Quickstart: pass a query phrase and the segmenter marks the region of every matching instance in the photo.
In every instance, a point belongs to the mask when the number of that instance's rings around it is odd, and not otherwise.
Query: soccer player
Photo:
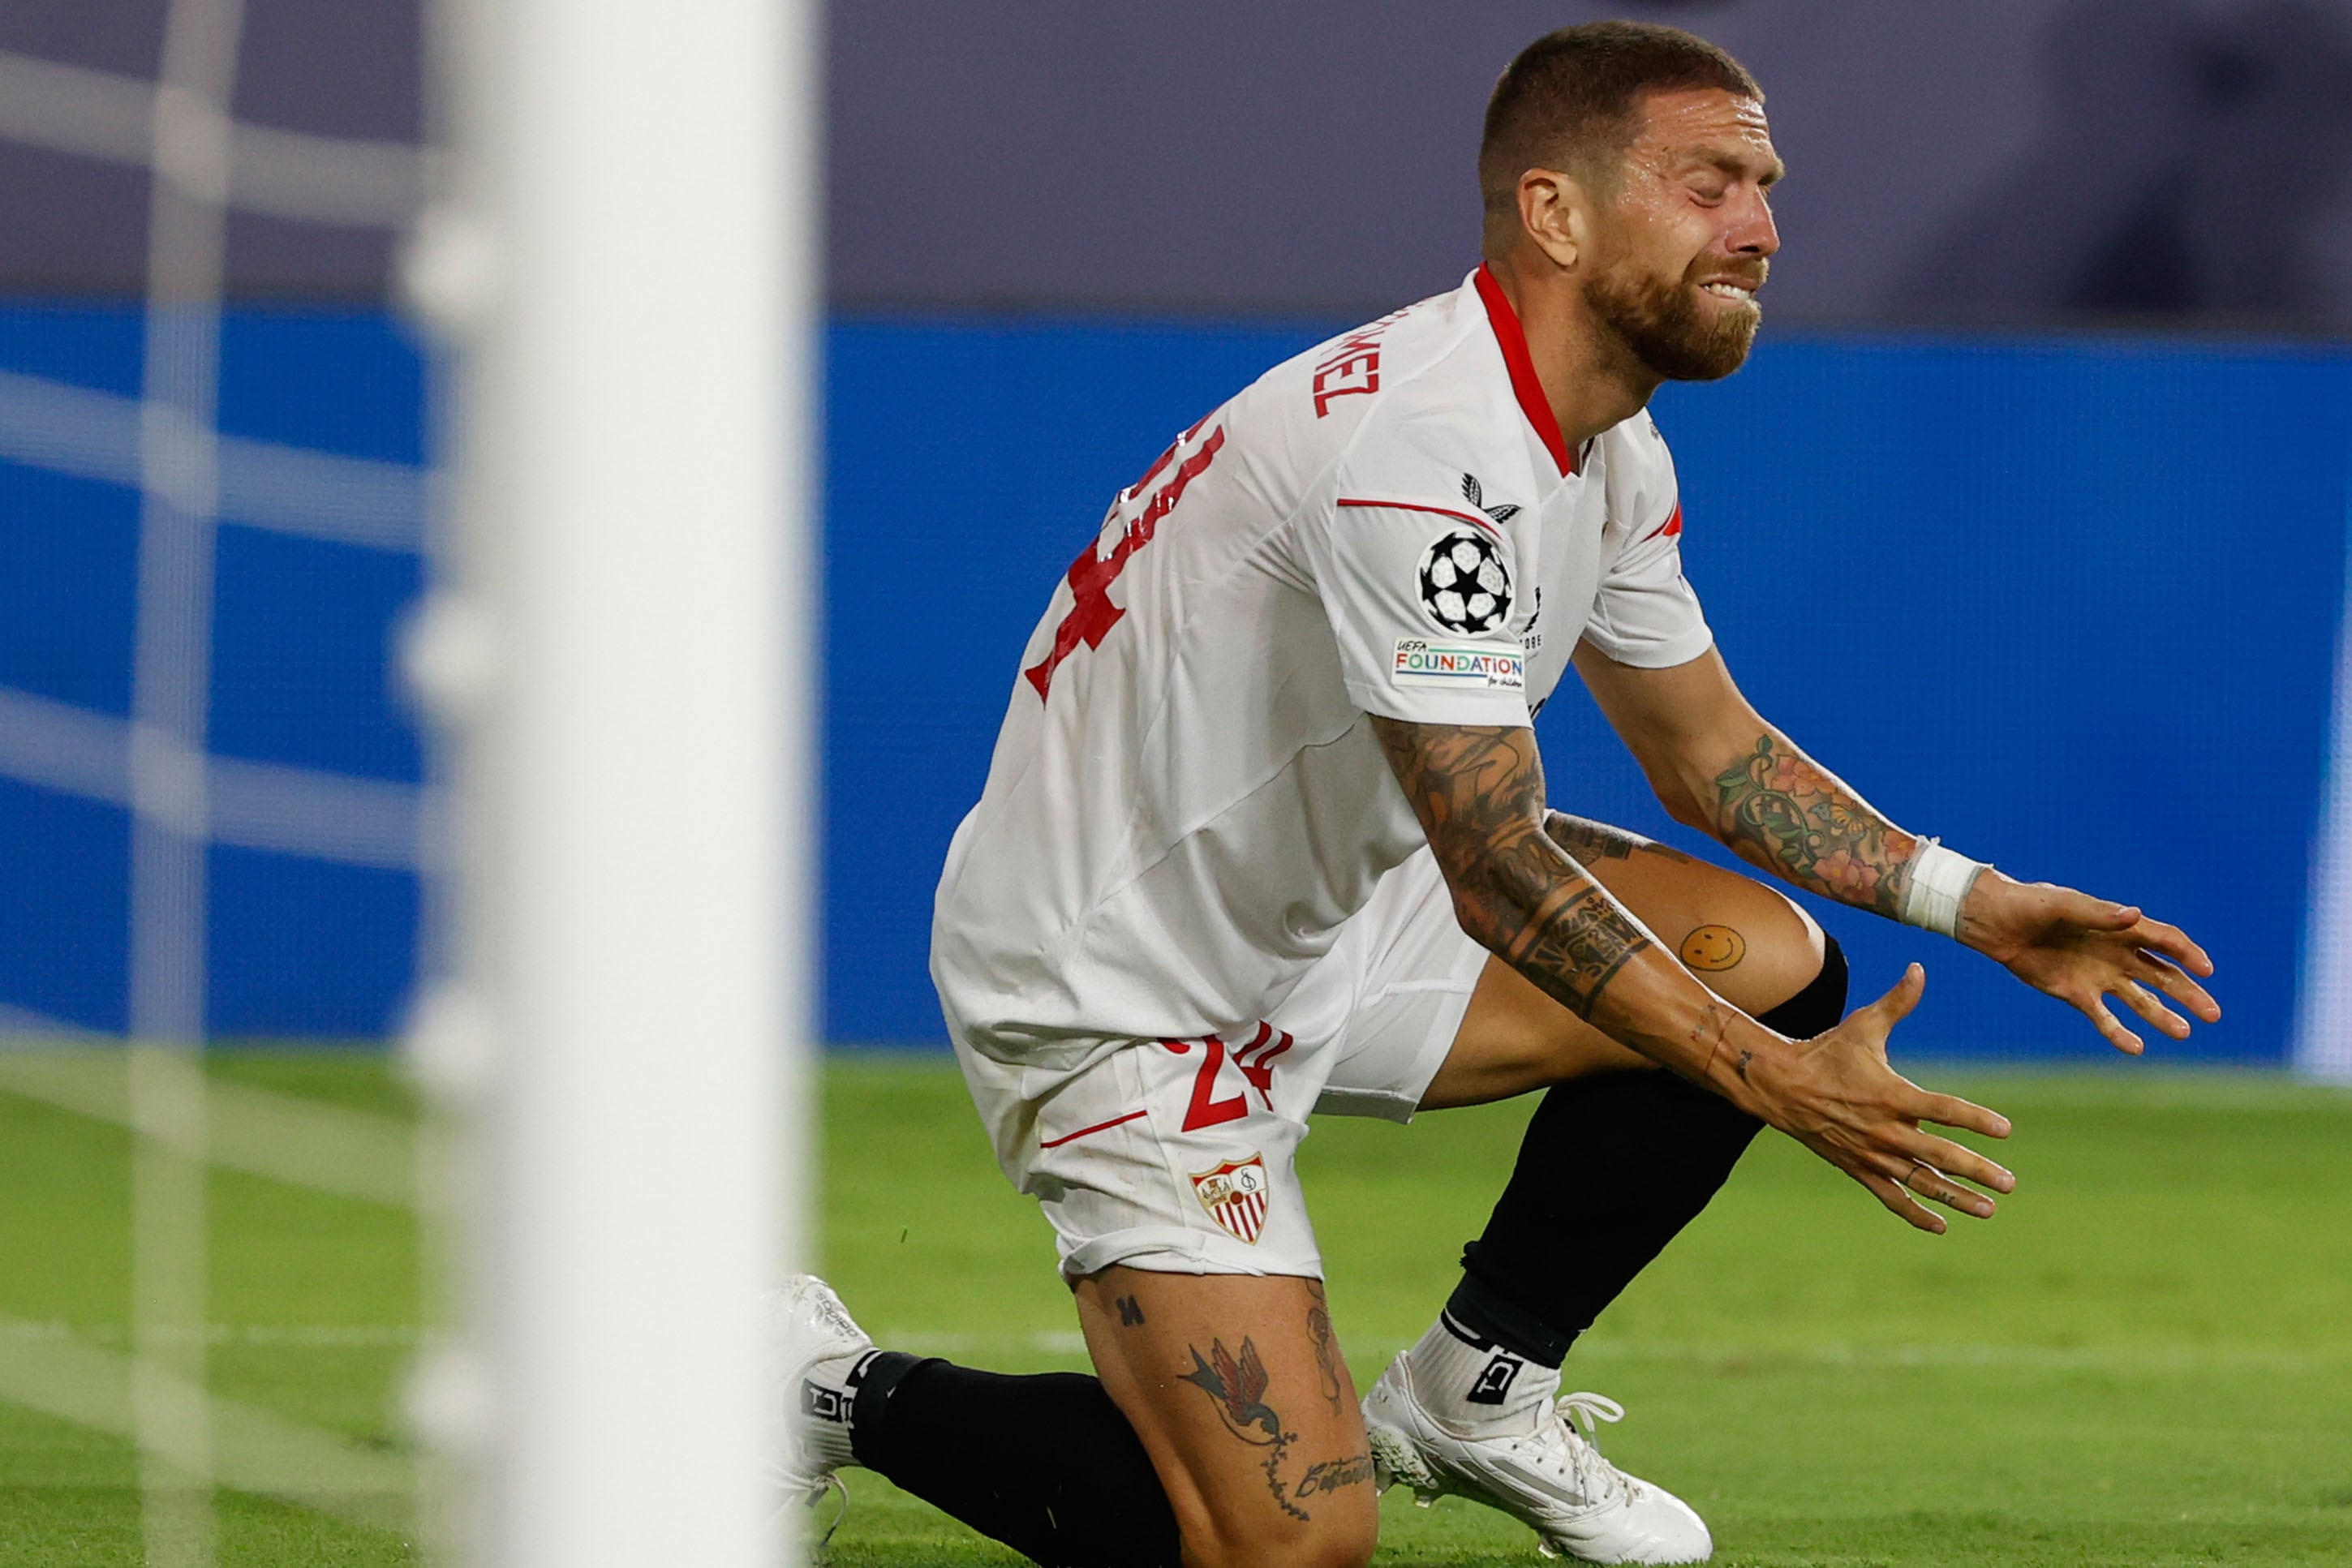
[[[1885,1040],[1922,994],[1919,967],[1848,1018],[1838,948],[1780,893],[1601,824],[1549,811],[1530,719],[1571,663],[1674,816],[1793,886],[1953,936],[2082,1010],[2122,1050],[2140,1049],[2106,997],[2174,1037],[2218,1015],[2197,946],[2135,908],[2011,878],[1895,825],[1756,713],[1733,685],[1679,563],[1684,521],[1669,453],[1643,407],[1662,382],[1727,376],[1748,354],[1776,235],[1766,193],[1780,173],[1756,82],[1725,52],[1675,28],[1604,23],[1549,34],[1512,61],[1492,95],[1480,153],[1484,263],[1462,284],[1280,364],[1185,432],[1114,505],[1055,595],[1024,654],[982,797],[954,839],[938,896],[932,966],[959,1059],[1006,1174],[1042,1203],[1098,1375],[1000,1376],[875,1348],[818,1281],[796,1281],[777,1307],[791,1381],[790,1480],[807,1488],[860,1462],[1045,1564],[1362,1564],[1374,1548],[1377,1485],[1468,1495],[1527,1520],[1549,1549],[1599,1563],[1693,1563],[1712,1550],[1695,1512],[1601,1458],[1589,1434],[1618,1408],[1594,1394],[1555,1398],[1573,1339],[1711,1197],[1759,1125],[1794,1136],[1916,1228],[1943,1230],[1934,1207],[1989,1218],[2011,1174],[1922,1124],[2006,1136],[1998,1113],[1914,1085],[1888,1067]],[[1334,1340],[1294,1151],[1317,1109],[1396,1116],[1546,1090],[1507,1188],[1442,1314],[1360,1403]]]

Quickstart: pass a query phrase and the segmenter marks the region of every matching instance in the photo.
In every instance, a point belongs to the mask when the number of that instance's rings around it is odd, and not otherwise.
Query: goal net
[[[128,1130],[131,1317],[120,1340],[0,1320],[0,1398],[136,1445],[146,1561],[197,1568],[223,1560],[217,1497],[227,1487],[416,1535],[420,1490],[412,1459],[223,1396],[217,1374],[215,1173],[230,1169],[427,1216],[444,1238],[443,1322],[420,1348],[411,1408],[428,1455],[425,1535],[466,1562],[773,1563],[787,1551],[764,1480],[759,1291],[796,1251],[798,1056],[807,1034],[804,680],[814,24],[805,0],[432,0],[434,147],[296,132],[235,114],[253,37],[242,0],[165,0],[152,73],[0,47],[0,142],[145,182],[143,298],[118,360],[23,351],[0,363],[0,471],[17,555],[58,575],[24,589],[68,603],[91,561],[64,545],[83,495],[121,497],[127,682],[0,676],[0,773],[16,842],[43,845],[53,940],[0,991],[0,1091]],[[409,319],[434,344],[436,470],[407,455],[223,431],[235,225],[254,220],[392,238],[405,251]],[[404,984],[414,926],[423,926],[409,1056],[431,1107],[422,1144],[393,1119],[224,1081],[205,1067],[209,1042],[250,1030],[249,994],[285,982],[223,908],[269,901],[307,866],[379,879],[368,941]],[[234,562],[258,548],[316,549],[362,565],[320,572],[315,618],[377,628],[422,570],[433,591],[405,612],[404,670],[377,659],[370,678],[405,683],[432,721],[431,768],[278,758],[223,729],[224,662],[260,657]],[[323,882],[286,901],[289,928],[333,901]],[[291,975],[306,949],[289,928],[264,943]],[[400,397],[328,378],[309,395]]]

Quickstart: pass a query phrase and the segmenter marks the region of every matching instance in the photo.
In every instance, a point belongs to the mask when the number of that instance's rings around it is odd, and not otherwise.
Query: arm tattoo
[[[1573,852],[1546,831],[1543,772],[1532,731],[1525,727],[1417,725],[1374,716],[1373,727],[1445,873],[1464,929],[1580,1017],[1589,1018],[1602,989],[1634,955],[1652,946],[1643,933],[1576,863]]]
[[[1717,776],[1716,825],[1720,839],[1743,858],[1813,892],[1892,917],[1898,917],[1907,891],[1918,840],[1896,828],[1784,737],[1769,732],[1758,737],[1753,751]]]
[[[1693,863],[1692,857],[1665,845],[1612,825],[1555,811],[1548,812],[1544,821],[1547,834],[1581,865],[1590,866],[1601,859],[1622,860],[1638,852],[1681,863]]]

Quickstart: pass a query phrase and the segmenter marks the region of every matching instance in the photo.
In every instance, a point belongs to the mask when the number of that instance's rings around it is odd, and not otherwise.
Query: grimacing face
[[[1616,332],[1648,370],[1668,381],[1708,381],[1728,376],[1744,362],[1762,319],[1756,299],[1780,243],[1765,193],[1783,173],[1759,102],[1719,89],[1651,94],[1642,101],[1643,124],[1627,153],[1621,187],[1595,216],[1600,255],[1583,287],[1586,299],[1597,320]]]

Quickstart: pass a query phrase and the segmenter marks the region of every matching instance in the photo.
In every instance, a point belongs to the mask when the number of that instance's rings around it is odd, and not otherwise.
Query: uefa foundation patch
[[[1525,653],[1519,647],[1489,643],[1442,643],[1416,638],[1401,638],[1395,642],[1391,678],[1393,685],[1428,688],[1524,691],[1525,687]]]
[[[1245,1161],[1225,1161],[1208,1172],[1190,1176],[1196,1193],[1210,1217],[1223,1228],[1245,1244],[1255,1244],[1262,1232],[1269,1203],[1269,1180],[1261,1155],[1253,1155]]]

